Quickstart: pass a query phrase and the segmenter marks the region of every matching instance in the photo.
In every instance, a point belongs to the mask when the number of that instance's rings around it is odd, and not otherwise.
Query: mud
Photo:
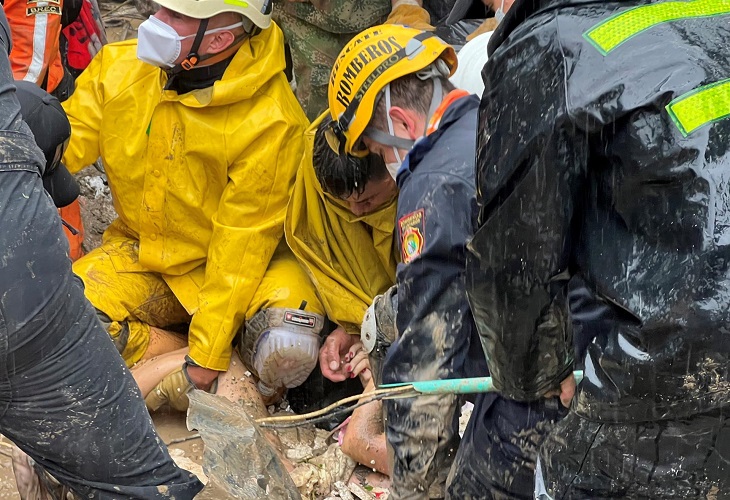
[[[8,440],[2,436],[0,436],[0,499],[6,499],[19,500],[20,498],[15,485],[10,456],[11,448]]]

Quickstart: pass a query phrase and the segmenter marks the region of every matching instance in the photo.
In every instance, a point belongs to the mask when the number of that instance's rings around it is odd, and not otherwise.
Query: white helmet
[[[226,12],[233,12],[238,13],[247,18],[260,29],[265,29],[269,27],[271,23],[272,4],[273,0],[155,0],[159,5],[175,12],[197,19],[208,19],[218,14]]]

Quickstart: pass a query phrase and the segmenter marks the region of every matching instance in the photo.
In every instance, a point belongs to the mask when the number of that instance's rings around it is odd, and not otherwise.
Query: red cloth
[[[68,66],[78,71],[82,71],[87,67],[91,60],[106,42],[105,34],[100,19],[95,11],[94,6],[90,0],[84,0],[79,16],[75,21],[62,31],[68,40],[68,52],[67,56]]]

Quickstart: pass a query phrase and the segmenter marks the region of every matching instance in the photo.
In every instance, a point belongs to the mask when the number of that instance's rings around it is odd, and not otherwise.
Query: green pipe
[[[434,380],[406,383],[385,384],[380,386],[379,389],[393,388],[412,385],[415,391],[421,394],[469,394],[491,392],[495,390],[492,381],[492,377],[478,377],[476,378],[448,379],[449,380]],[[578,370],[573,372],[577,385],[583,379],[583,371]]]

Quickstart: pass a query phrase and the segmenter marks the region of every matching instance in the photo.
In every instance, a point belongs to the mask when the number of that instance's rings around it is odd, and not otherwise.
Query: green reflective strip
[[[237,6],[245,8],[248,8],[249,6],[248,2],[240,0],[224,0],[224,3],[230,5]]]
[[[659,24],[677,20],[730,14],[730,0],[689,0],[687,1],[672,1],[636,7],[614,15],[590,29],[583,34],[584,38],[596,47],[604,56],[629,39]]]
[[[685,137],[704,125],[721,120],[730,116],[730,78],[706,86],[700,87],[673,100],[666,107],[668,113],[681,132]]]

